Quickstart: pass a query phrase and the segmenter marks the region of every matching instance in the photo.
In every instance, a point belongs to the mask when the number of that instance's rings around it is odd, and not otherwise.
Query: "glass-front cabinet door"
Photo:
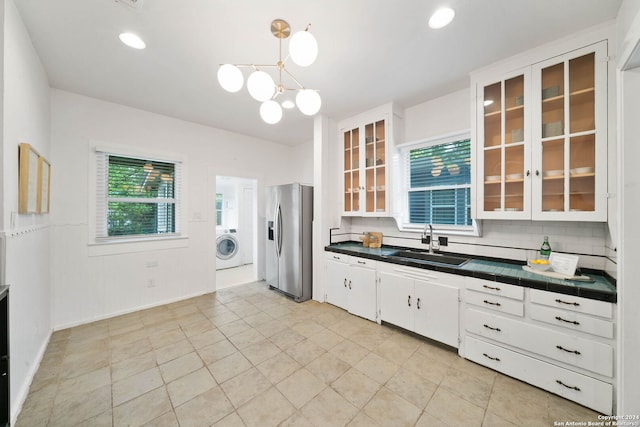
[[[358,212],[360,208],[359,200],[360,184],[360,170],[359,166],[360,154],[360,145],[359,128],[355,128],[343,132],[344,148],[344,212]]]
[[[365,180],[366,202],[366,213],[385,212],[386,178],[386,151],[385,124],[384,119],[376,122],[365,125]]]
[[[602,43],[533,66],[534,79],[533,84],[535,94],[533,138],[534,142],[534,167],[535,173],[533,219],[568,219],[602,221],[606,219],[606,158],[607,154],[606,103],[606,45]]]
[[[479,205],[478,216],[482,218],[524,218],[530,216],[530,184],[529,155],[530,151],[528,138],[529,132],[529,109],[527,105],[529,94],[529,82],[528,69],[499,81],[479,85],[478,90],[479,99],[478,108],[478,148],[477,153],[480,159],[478,163],[480,183],[478,187]]]
[[[388,202],[387,180],[388,176],[387,164],[388,132],[385,118],[342,131],[344,150],[343,184],[344,196],[344,203],[343,210],[345,214],[362,215],[370,215],[383,214],[387,212]]]

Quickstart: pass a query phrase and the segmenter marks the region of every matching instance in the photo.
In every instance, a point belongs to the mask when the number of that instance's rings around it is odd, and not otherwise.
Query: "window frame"
[[[91,144],[89,164],[89,235],[88,243],[90,256],[143,251],[187,246],[188,232],[187,234],[188,216],[186,211],[187,201],[185,196],[187,164],[184,157],[173,153],[155,152],[132,149],[127,146]],[[98,188],[99,159],[106,155],[171,163],[175,165],[174,171],[175,177],[174,188],[175,210],[175,232],[171,233],[129,235],[113,236],[99,236],[100,229],[106,229],[106,224],[101,222],[98,218],[100,211],[98,204],[100,195],[106,197],[106,189],[102,189],[102,194]],[[106,221],[106,208],[103,212],[105,216],[102,221]],[[109,183],[107,178],[105,184]]]
[[[470,130],[463,131],[427,138],[396,145],[399,156],[399,171],[398,178],[401,201],[399,205],[400,211],[400,220],[398,221],[399,228],[403,231],[421,231],[425,228],[426,224],[418,224],[409,222],[410,169],[409,156],[412,150],[450,143],[471,138],[471,134]],[[470,226],[443,224],[432,224],[436,231],[454,235],[480,236],[481,232],[481,224],[472,217]],[[470,197],[473,197],[474,193],[473,187],[474,183],[474,167],[472,158],[471,163],[471,170],[469,187]],[[473,142],[471,140],[470,157],[474,156]],[[471,200],[471,205],[473,205],[473,200]],[[473,215],[473,209],[470,214]]]

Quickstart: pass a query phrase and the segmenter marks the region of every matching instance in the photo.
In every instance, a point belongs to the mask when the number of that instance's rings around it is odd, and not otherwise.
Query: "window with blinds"
[[[408,169],[408,201],[407,205],[409,224],[428,224],[454,226],[472,226],[471,209],[471,152],[470,138],[442,143],[430,143],[412,147],[405,152]]]
[[[101,239],[123,237],[148,237],[161,235],[178,234],[179,198],[180,163],[130,157],[103,152],[97,152],[97,205],[96,238]]]

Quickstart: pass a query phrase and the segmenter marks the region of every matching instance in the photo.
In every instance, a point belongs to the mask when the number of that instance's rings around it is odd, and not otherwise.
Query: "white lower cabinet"
[[[354,257],[342,254],[328,253],[327,258],[327,272],[328,280],[326,292],[326,301],[359,316],[376,322],[377,303],[376,280],[376,261]]]
[[[522,288],[513,290],[511,285],[505,285],[474,278],[466,277],[462,314],[463,324],[461,328],[463,343],[460,354],[469,359],[559,395],[606,414],[611,414],[613,409],[614,359],[615,343],[612,338],[614,329],[613,304],[609,303],[533,289]]]
[[[613,389],[611,384],[543,361],[533,357],[495,345],[485,341],[477,339],[468,335],[465,339],[465,357],[470,360],[559,395],[605,414],[611,414]]]
[[[380,264],[378,270],[380,298],[380,316],[381,320],[395,325],[429,338],[457,348],[459,343],[459,292],[458,283],[462,280],[459,276],[390,264]]]

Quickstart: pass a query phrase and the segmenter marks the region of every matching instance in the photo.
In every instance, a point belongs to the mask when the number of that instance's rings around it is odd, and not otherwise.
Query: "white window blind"
[[[124,237],[148,237],[164,235],[176,235],[180,233],[180,203],[181,163],[177,162],[134,157],[101,151],[97,151],[96,208],[96,236],[97,240]]]
[[[434,143],[418,145],[405,150],[405,158],[408,172],[407,179],[407,215],[410,224],[428,224],[454,226],[472,226],[472,221],[470,209],[471,205],[470,138],[442,143]]]

